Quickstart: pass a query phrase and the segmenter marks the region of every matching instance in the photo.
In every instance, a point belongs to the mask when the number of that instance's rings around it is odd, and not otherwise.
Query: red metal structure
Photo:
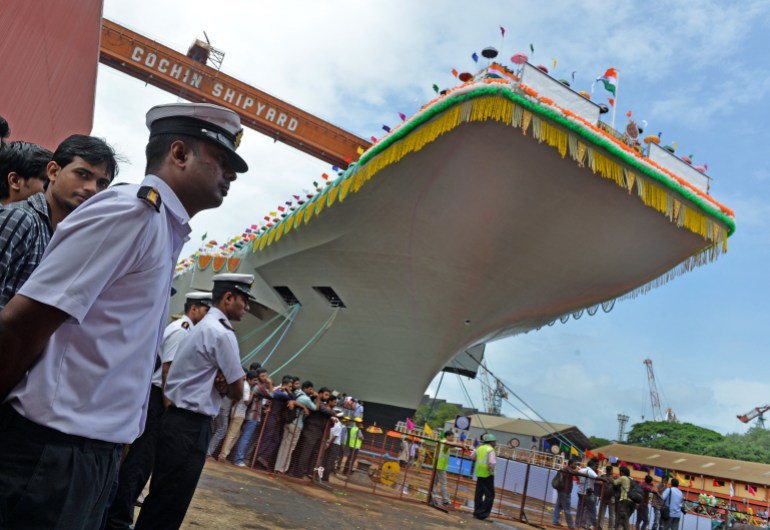
[[[346,168],[351,161],[358,159],[360,150],[370,147],[369,142],[221,72],[208,64],[212,52],[220,55],[217,66],[221,64],[221,52],[214,49],[206,42],[196,40],[185,55],[169,48],[111,21],[104,19],[102,25],[100,62],[192,102],[208,102],[228,107],[240,115],[242,124],[341,168]]]

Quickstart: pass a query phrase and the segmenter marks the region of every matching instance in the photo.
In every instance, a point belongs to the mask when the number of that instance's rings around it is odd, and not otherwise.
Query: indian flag
[[[604,74],[604,75],[596,79],[596,81],[602,82],[606,90],[616,96],[616,91],[618,82],[617,78],[618,78],[617,70],[614,68],[609,68]]]
[[[508,72],[501,66],[493,62],[487,69],[487,77],[499,79],[518,80],[515,76]]]

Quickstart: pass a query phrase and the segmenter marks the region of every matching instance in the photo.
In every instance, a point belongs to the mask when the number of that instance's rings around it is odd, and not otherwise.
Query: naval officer
[[[165,393],[171,404],[162,419],[155,464],[151,481],[149,495],[145,498],[135,529],[175,529],[181,526],[204,465],[211,434],[211,420],[218,413],[222,396],[213,385],[218,372],[222,373],[227,383],[227,396],[235,403],[242,399],[245,376],[241,363],[237,340],[231,325],[231,321],[239,321],[249,308],[250,290],[254,277],[248,274],[221,274],[213,277],[214,287],[212,292],[213,306],[180,347],[168,373]]]
[[[0,410],[0,528],[95,528],[100,525],[118,463],[117,445],[130,443],[141,434],[145,421],[151,377],[168,307],[174,267],[190,231],[188,220],[200,211],[220,205],[237,173],[247,171],[247,164],[235,152],[242,129],[236,112],[208,104],[172,104],[154,107],[146,114],[150,137],[147,147],[147,175],[140,185],[117,186],[97,194],[73,211],[58,227],[38,268],[0,313],[0,398],[5,400]]]
[[[128,530],[133,523],[135,503],[151,474],[155,460],[156,449],[161,417],[165,409],[163,389],[165,388],[166,376],[180,344],[207,313],[211,306],[212,296],[210,292],[190,292],[185,295],[184,315],[166,326],[156,360],[156,369],[153,375],[145,426],[142,435],[132,443],[128,453],[120,466],[117,492],[108,509],[106,530]]]

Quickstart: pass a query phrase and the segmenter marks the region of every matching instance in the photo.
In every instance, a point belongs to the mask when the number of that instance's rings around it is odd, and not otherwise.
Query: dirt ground
[[[447,513],[425,505],[342,489],[326,489],[307,482],[301,483],[209,460],[206,464],[182,529],[252,529],[301,528],[305,530],[348,530],[378,530],[407,529],[440,530],[451,528],[481,529],[486,528],[532,528],[512,521],[477,521],[470,513],[451,511]]]

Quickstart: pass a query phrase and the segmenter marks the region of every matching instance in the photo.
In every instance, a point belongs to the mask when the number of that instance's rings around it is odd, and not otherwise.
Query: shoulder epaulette
[[[160,195],[157,189],[151,186],[143,186],[139,188],[137,193],[137,197],[153,207],[159,213],[162,202]]]
[[[182,328],[186,330],[187,330],[191,327],[190,326],[189,322],[185,321],[183,321],[181,325]]]
[[[219,322],[227,329],[231,331],[234,331],[234,329],[229,325],[225,319],[219,319]]]

